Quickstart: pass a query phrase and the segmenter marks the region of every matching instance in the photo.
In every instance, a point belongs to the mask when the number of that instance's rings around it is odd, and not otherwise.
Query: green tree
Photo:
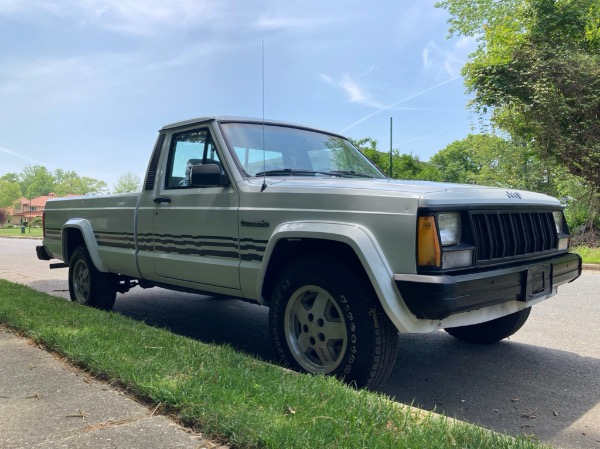
[[[463,69],[467,91],[473,95],[472,105],[476,111],[489,115],[493,125],[508,132],[516,140],[527,142],[524,147],[535,152],[541,160],[548,160],[567,169],[571,174],[582,178],[596,193],[600,191],[600,2],[596,0],[506,0],[501,2],[494,0],[448,0],[437,3],[451,13],[449,33],[476,37],[479,45]]]
[[[113,189],[113,193],[124,193],[137,192],[141,190],[141,180],[139,176],[130,172],[128,172],[118,178],[115,184]]]
[[[446,182],[461,183],[476,183],[476,177],[479,173],[481,166],[477,156],[477,149],[483,146],[492,144],[486,135],[469,135],[466,139],[453,142],[433,156],[429,161],[438,169],[442,181]]]
[[[84,176],[80,178],[79,185],[77,189],[74,193],[80,195],[94,195],[105,194],[109,193],[108,185],[104,181],[89,177]]]
[[[16,173],[6,173],[6,174],[0,177],[0,180],[2,180],[10,182],[14,182],[19,183],[20,179],[19,175]]]
[[[23,195],[27,197],[35,197],[45,195],[53,191],[55,183],[54,175],[45,167],[40,165],[26,165],[20,175],[20,184]]]
[[[90,177],[80,176],[74,171],[69,171],[58,169],[52,173],[46,167],[38,165],[27,165],[19,176],[19,181],[23,193],[27,198],[47,195],[52,192],[59,196],[64,196],[68,194],[83,195],[91,195],[108,193],[108,185],[103,181]]]
[[[67,171],[60,169],[56,169],[53,174],[54,178],[54,182],[53,191],[57,196],[64,196],[70,194],[85,194],[79,192],[83,189],[81,189],[81,179],[78,174],[74,171]]]
[[[55,181],[54,192],[58,196],[65,196],[69,194],[82,195],[91,195],[108,193],[108,188],[106,182],[90,177],[82,177],[73,171],[65,171],[58,169],[54,173]]]
[[[430,162],[437,167],[442,176],[442,181],[477,184],[535,191],[555,196],[561,196],[561,190],[557,181],[561,179],[565,179],[570,176],[564,169],[541,158],[528,144],[510,139],[506,139],[496,135],[484,134],[472,135],[464,139],[453,142],[433,156]]]
[[[441,180],[440,174],[433,165],[423,161],[420,161],[418,157],[412,154],[402,154],[397,150],[392,150],[392,178],[397,179],[430,180],[434,181]],[[389,152],[382,152],[378,150],[376,140],[372,138],[365,138],[360,140],[352,140],[353,145],[357,147],[363,154],[387,176],[390,174],[390,157]]]
[[[434,181],[441,180],[439,173],[435,167],[429,163],[420,160],[418,156],[410,153],[400,154],[396,149],[393,153],[392,168],[393,166],[392,175],[393,179],[422,180]],[[389,153],[388,155],[388,168],[389,166]]]
[[[18,183],[4,180],[5,179],[0,179],[0,208],[6,208],[12,206],[15,202],[22,197],[21,189]]]

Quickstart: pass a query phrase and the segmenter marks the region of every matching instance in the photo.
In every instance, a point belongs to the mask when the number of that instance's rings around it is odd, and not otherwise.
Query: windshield
[[[340,137],[318,132],[283,126],[242,123],[224,123],[222,128],[240,166],[248,176],[322,176],[376,178],[385,178],[377,168],[348,141]]]

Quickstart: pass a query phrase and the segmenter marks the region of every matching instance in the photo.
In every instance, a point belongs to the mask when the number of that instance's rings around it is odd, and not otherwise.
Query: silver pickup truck
[[[575,280],[581,273],[581,258],[569,252],[569,233],[559,201],[538,193],[476,186],[389,180],[341,135],[279,122],[227,117],[211,117],[179,122],[160,129],[141,193],[50,200],[45,209],[43,245],[36,248],[41,260],[60,259],[69,269],[69,291],[73,301],[102,309],[112,309],[117,292],[125,293],[134,286],[167,288],[250,300],[270,307],[269,323],[274,349],[282,364],[303,372],[334,375],[358,387],[373,387],[385,379],[393,366],[398,342],[397,333],[424,333],[442,329],[460,340],[490,344],[512,335],[526,322],[532,306],[555,295],[559,285]]]

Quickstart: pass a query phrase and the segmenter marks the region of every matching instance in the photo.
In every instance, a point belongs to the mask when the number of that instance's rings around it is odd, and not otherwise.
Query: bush
[[[584,225],[586,226],[581,226],[571,231],[571,246],[584,246],[592,248],[600,247],[600,228],[594,225]]]
[[[38,228],[42,227],[43,223],[41,218],[39,217],[37,217],[32,220],[30,224],[30,227]]]

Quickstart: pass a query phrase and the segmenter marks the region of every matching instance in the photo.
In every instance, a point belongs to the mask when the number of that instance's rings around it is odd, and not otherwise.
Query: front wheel
[[[80,304],[89,306],[104,310],[110,310],[114,305],[116,298],[116,291],[117,283],[114,275],[110,273],[102,273],[96,269],[85,246],[80,246],[76,248],[71,257],[69,265],[69,274],[68,279],[70,296],[71,300]]]
[[[458,339],[466,342],[482,344],[493,344],[516,333],[526,322],[532,309],[530,307],[514,313],[489,321],[478,324],[459,327],[447,328],[443,329],[449,334]]]
[[[274,290],[270,308],[270,321],[271,335],[276,353],[282,364],[298,371],[316,374],[333,375],[354,386],[372,388],[385,380],[393,368],[398,340],[396,329],[382,310],[377,298],[369,282],[363,274],[336,259],[322,255],[300,259],[284,271]]]

